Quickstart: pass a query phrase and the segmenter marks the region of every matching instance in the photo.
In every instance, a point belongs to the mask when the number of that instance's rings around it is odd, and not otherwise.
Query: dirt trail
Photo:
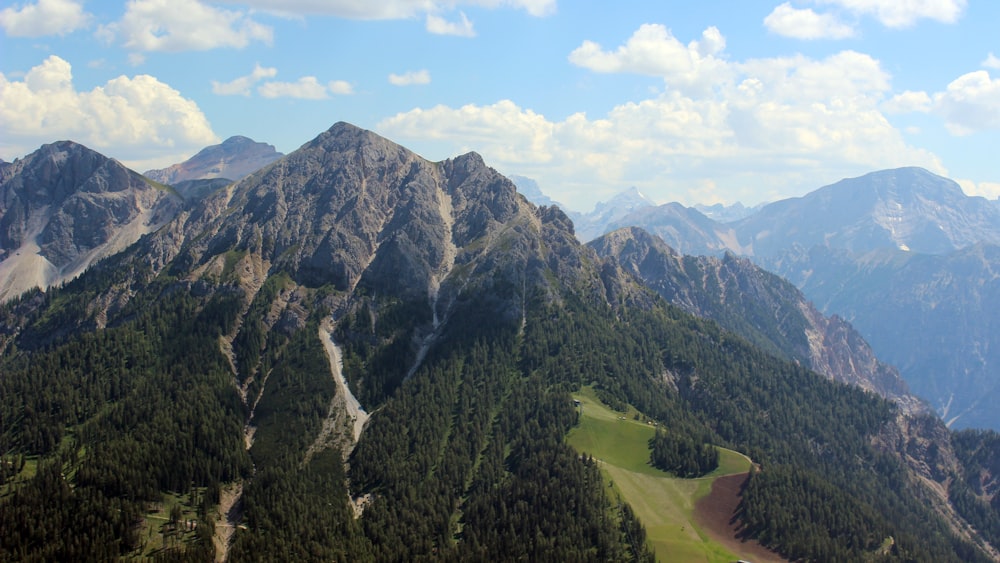
[[[740,494],[743,484],[748,478],[747,472],[720,477],[714,481],[710,494],[695,503],[694,519],[706,534],[742,559],[759,563],[775,563],[787,560],[764,547],[754,540],[742,540],[737,537],[737,523],[733,519],[740,501]]]

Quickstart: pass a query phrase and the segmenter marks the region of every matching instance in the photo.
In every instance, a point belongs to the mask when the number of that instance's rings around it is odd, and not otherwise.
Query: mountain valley
[[[23,271],[17,252],[74,268],[34,289],[9,283],[0,320],[0,560],[355,560],[673,560],[670,544],[648,542],[641,511],[614,497],[601,461],[566,437],[588,423],[573,400],[582,392],[622,416],[639,413],[681,443],[721,448],[752,459],[733,516],[739,535],[788,560],[987,561],[1000,559],[999,441],[993,431],[952,431],[917,400],[880,353],[837,317],[825,317],[787,282],[734,255],[710,258],[685,257],[645,231],[624,228],[583,246],[570,217],[556,206],[534,206],[475,152],[434,163],[370,131],[339,122],[299,148],[230,183],[161,185],[77,145],[53,144],[2,168],[2,270]],[[928,244],[965,240],[978,223],[936,238],[921,223],[906,223]],[[637,447],[627,455],[638,465],[650,454]]]
[[[995,378],[1000,362],[995,352],[1000,348],[991,313],[999,307],[996,250],[1000,244],[1000,209],[996,201],[966,196],[955,182],[915,167],[874,172],[859,178],[846,179],[799,197],[761,206],[741,218],[721,223],[678,203],[603,211],[600,215],[617,218],[603,223],[594,231],[604,233],[633,225],[656,235],[681,254],[720,257],[727,253],[748,257],[754,263],[792,282],[826,315],[842,317],[861,333],[881,360],[897,367],[914,394],[927,400],[948,424],[957,428],[1000,428],[1000,415],[991,407],[1000,389]]]

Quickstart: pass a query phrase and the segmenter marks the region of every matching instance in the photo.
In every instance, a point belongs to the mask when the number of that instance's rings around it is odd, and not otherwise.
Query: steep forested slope
[[[577,417],[569,393],[591,384],[609,406],[634,404],[677,436],[709,441],[748,453],[761,467],[750,479],[741,512],[746,533],[791,558],[974,561],[988,558],[937,515],[930,495],[885,442],[900,417],[892,404],[857,388],[834,383],[665,303],[616,266],[575,241],[569,219],[556,209],[532,207],[475,154],[434,164],[366,131],[340,123],[298,151],[180,213],[173,222],[59,290],[30,293],[0,309],[0,476],[0,559],[67,560],[137,555],[197,561],[219,552],[210,540],[218,529],[236,530],[225,554],[230,560],[649,560],[647,548],[633,543],[641,523],[608,499],[596,466],[563,442]],[[320,335],[330,325],[343,353],[344,376],[371,417],[357,442]],[[158,520],[158,507],[180,501],[196,515],[188,525]],[[216,517],[225,490],[240,495],[229,516]]]

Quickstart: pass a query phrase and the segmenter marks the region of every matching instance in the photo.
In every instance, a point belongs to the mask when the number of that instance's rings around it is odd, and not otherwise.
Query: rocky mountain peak
[[[757,213],[734,224],[744,244],[751,245],[755,256],[771,256],[784,250],[789,240],[806,249],[819,245],[860,253],[883,248],[897,248],[901,250],[932,254],[946,253],[983,241],[1000,244],[1000,212],[985,199],[966,196],[956,182],[919,168],[912,167],[874,172],[857,178],[849,178],[821,188],[802,197],[789,199],[765,206]]]
[[[170,185],[175,185],[187,181],[216,179],[223,178],[236,181],[278,159],[283,155],[276,151],[274,146],[256,141],[244,136],[234,136],[227,139],[220,144],[206,147],[186,161],[161,169],[147,171],[144,175],[155,181]]]
[[[181,200],[174,192],[154,184],[112,159],[71,141],[63,141],[42,146],[33,153],[0,170],[0,300],[12,297],[32,287],[44,288],[75,277],[94,261],[119,251],[170,220],[180,208]]]

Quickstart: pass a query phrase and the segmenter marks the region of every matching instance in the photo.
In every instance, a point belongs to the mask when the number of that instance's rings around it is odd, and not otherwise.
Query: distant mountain
[[[1000,370],[1000,359],[991,351],[1000,349],[1000,342],[993,327],[992,312],[1000,308],[995,296],[998,281],[989,273],[1000,269],[994,249],[1000,242],[1000,208],[992,200],[966,196],[955,182],[918,168],[900,168],[843,180],[800,197],[770,203],[745,219],[723,224],[676,204],[638,211],[619,220],[619,226],[634,225],[655,233],[688,254],[715,255],[731,252],[744,256],[794,283],[826,314],[843,316],[865,337],[880,358],[898,367],[913,392],[931,402],[935,409],[955,427],[982,426],[1000,430],[1000,414],[984,399],[994,393],[993,375]]]
[[[984,198],[966,196],[957,183],[919,168],[901,168],[870,173],[861,177],[842,180],[798,198],[787,199],[764,206],[759,212],[733,224],[742,245],[759,259],[783,254],[792,244],[804,249],[820,246],[842,249],[855,254],[886,248],[930,254],[943,254],[979,243],[1000,244],[1000,210]]]
[[[181,163],[175,164],[167,168],[146,171],[144,175],[153,180],[164,184],[173,185],[186,181],[224,178],[232,181],[236,181],[276,160],[282,156],[272,145],[258,142],[243,136],[234,136],[227,139],[222,143],[204,148],[191,158]]]
[[[172,219],[182,206],[181,198],[173,190],[155,184],[111,159],[69,140],[44,146],[14,163],[5,163],[0,169],[0,301],[7,300],[33,287],[46,288],[74,278],[99,259],[118,252],[132,244],[144,234],[152,232]]]
[[[695,204],[693,208],[714,221],[722,223],[727,223],[736,221],[749,216],[757,212],[764,204],[757,205],[752,207],[746,207],[742,203],[738,202],[731,205],[727,205],[719,203],[711,205],[699,204]]]
[[[561,208],[565,211],[566,207],[552,199],[543,193],[536,181],[528,177],[516,175],[512,175],[508,177],[515,185],[518,191],[530,202],[538,206],[557,206]]]
[[[616,228],[623,218],[651,207],[655,207],[655,203],[644,195],[637,188],[633,187],[620,192],[607,202],[598,202],[591,211],[586,213],[574,212],[568,213],[574,223],[578,240],[586,242]]]
[[[837,316],[825,317],[789,282],[754,265],[750,260],[727,253],[721,258],[681,255],[655,236],[634,227],[611,232],[589,243],[602,256],[612,258],[673,304],[697,316],[711,319],[763,349],[802,364],[834,380],[858,386],[898,402],[908,412],[923,412],[926,408],[909,390],[896,369],[879,361],[867,343],[850,325]]]
[[[996,376],[1000,363],[1000,323],[995,312],[1000,310],[1000,245],[978,244],[948,254],[934,255],[886,249],[856,256],[821,248],[795,258],[789,257],[778,265],[795,277],[805,293],[826,311],[835,311],[849,319],[866,338],[882,359],[899,367],[915,393],[928,399],[947,423],[956,427],[1000,428],[1000,414],[994,406],[1000,402],[1000,381]]]
[[[689,255],[711,255],[729,251],[736,252],[742,249],[732,228],[712,220],[693,208],[686,207],[678,203],[668,203],[659,206],[639,208],[606,224],[605,229],[613,230],[631,226],[638,226],[658,236],[679,253]]]
[[[742,557],[733,526],[786,560],[899,560],[981,562],[999,559],[1000,525],[990,468],[994,434],[952,434],[937,418],[912,414],[864,389],[831,381],[806,367],[797,305],[776,298],[771,280],[739,260],[682,263],[688,276],[665,277],[681,289],[676,298],[718,313],[732,299],[732,316],[747,315],[762,344],[803,358],[793,362],[663,300],[619,263],[578,242],[568,215],[554,207],[535,207],[475,152],[433,163],[369,131],[341,122],[244,180],[208,191],[159,228],[65,284],[0,305],[0,560],[62,561],[136,559],[266,561],[654,561],[641,517],[617,494],[623,480],[650,478],[645,443],[625,454],[637,471],[617,474],[610,488],[601,461],[567,443],[570,431],[589,432],[572,395],[598,398],[650,438],[662,427],[679,446],[749,455],[757,469],[729,476],[725,503],[740,507],[712,528],[727,544],[686,532],[684,545],[730,559]],[[55,193],[78,194],[76,168],[41,167],[2,218],[24,223],[35,186],[53,186],[42,199],[55,206]],[[126,170],[120,175],[156,190],[148,180]],[[834,326],[822,338],[848,339]],[[668,548],[661,559],[685,559]]]

